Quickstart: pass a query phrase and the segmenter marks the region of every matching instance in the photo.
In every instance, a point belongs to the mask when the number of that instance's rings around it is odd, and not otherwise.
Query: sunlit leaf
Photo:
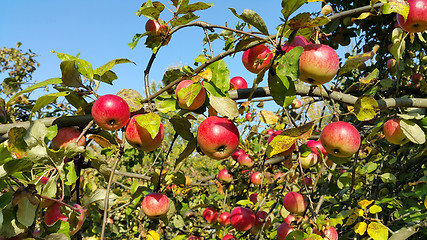
[[[211,3],[197,2],[198,3],[188,4],[181,4],[178,10],[177,14],[181,14],[198,11],[199,10],[204,10],[208,9],[213,6],[215,5]]]
[[[58,97],[68,96],[69,92],[55,92],[57,93],[52,93],[45,95],[42,96],[37,99],[32,109],[32,112],[36,112],[38,111],[49,104],[50,103],[55,102]]]
[[[369,211],[371,214],[375,214],[381,212],[382,210],[382,208],[380,206],[376,205],[371,205],[373,206],[369,207]]]
[[[235,101],[228,97],[222,97],[210,96],[209,100],[210,104],[217,112],[219,114],[230,119],[232,119],[236,118],[239,114],[237,104]]]
[[[301,46],[296,46],[298,47],[295,47],[284,55],[279,57],[276,64],[276,74],[280,76],[281,80],[285,77],[289,77],[293,80],[298,78],[299,74],[299,59],[304,50]],[[287,88],[286,82],[283,82]]]
[[[184,100],[187,107],[191,106],[194,101],[202,89],[203,88],[201,84],[197,82],[198,83],[193,83],[186,87],[181,88],[178,92],[177,94],[179,99],[182,100]]]
[[[296,30],[304,28],[311,28],[315,27],[322,26],[330,22],[329,18],[325,16],[318,17],[312,18],[310,13],[301,13],[290,19],[288,23],[290,27],[291,30]]]
[[[135,120],[139,126],[146,129],[150,134],[152,139],[154,139],[157,135],[159,131],[161,122],[161,120],[160,116],[155,113],[151,112],[150,113],[142,114],[135,117]]]
[[[355,233],[356,233],[362,236],[366,231],[367,227],[367,223],[363,222],[360,222],[356,224],[354,228]]]
[[[345,63],[341,68],[338,73],[338,76],[340,76],[346,73],[352,71],[350,70],[356,69],[366,61],[372,58],[375,54],[379,47],[377,44],[373,49],[372,51],[360,54],[353,56],[348,57]]]
[[[136,64],[132,61],[127,59],[121,58],[117,59],[112,60],[98,68],[94,70],[94,74],[101,76],[102,76],[110,70],[116,65],[119,64],[127,63],[131,63]]]
[[[300,8],[303,4],[309,2],[306,0],[282,0],[282,9],[281,11],[285,19],[288,19],[292,13],[293,13]]]
[[[375,222],[371,222],[368,226],[367,228],[367,232],[370,237],[375,240],[387,240],[388,238],[388,229],[383,225],[379,223]]]
[[[259,30],[261,32],[267,35],[268,35],[268,30],[266,25],[262,18],[254,11],[253,10],[245,9],[242,14],[239,15],[234,8],[229,8],[235,16],[239,18],[245,22],[253,26]]]
[[[266,110],[262,110],[258,112],[259,118],[260,116],[261,121],[267,124],[272,124],[276,123],[279,119],[279,118],[274,112]]]
[[[189,12],[182,16],[177,19],[170,22],[171,26],[174,27],[181,25],[184,25],[193,21],[199,18],[200,17],[196,15],[193,13]]]
[[[374,200],[362,200],[358,202],[358,205],[363,209],[367,208],[368,206],[374,202]]]
[[[134,112],[139,110],[143,107],[142,100],[143,98],[141,94],[137,91],[133,89],[121,89],[116,95],[124,99],[127,103],[131,112]]]
[[[388,183],[396,183],[397,179],[396,176],[395,176],[391,173],[383,173],[385,174],[381,174],[380,177],[383,182]]]
[[[36,89],[50,85],[52,85],[62,83],[62,79],[60,78],[52,78],[33,85],[19,92],[14,95],[8,100],[7,105],[9,105],[13,104],[13,100],[17,97],[25,93],[30,92]]]
[[[419,144],[424,144],[426,140],[426,137],[424,132],[419,125],[418,125],[414,122],[409,120],[401,119],[400,122],[400,126],[403,132],[408,139],[414,143]]]
[[[385,3],[384,3],[381,9],[383,14],[388,14],[395,13],[399,14],[403,16],[405,21],[406,21],[407,17],[409,13],[409,4],[405,1],[391,0]]]
[[[153,1],[149,0],[143,4],[136,13],[137,16],[141,16],[142,15],[152,20],[156,20],[159,18],[160,14],[164,9],[165,7],[162,3],[155,1],[157,2],[151,2]]]

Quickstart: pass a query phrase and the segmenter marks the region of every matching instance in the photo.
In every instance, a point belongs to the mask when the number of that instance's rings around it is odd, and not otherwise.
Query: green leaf
[[[247,23],[253,26],[258,29],[261,33],[268,35],[268,30],[266,25],[262,18],[254,11],[253,10],[245,9],[241,15],[237,14],[236,10],[233,8],[229,8],[235,16]]]
[[[388,229],[383,225],[379,223],[375,222],[371,222],[368,226],[367,231],[368,235],[373,239],[376,240],[387,240],[388,238]]]
[[[364,53],[353,56],[349,56],[344,64],[339,71],[338,76],[340,76],[351,71],[351,70],[356,69],[366,61],[372,58],[375,54],[374,50],[370,52]]]
[[[346,163],[350,161],[351,159],[351,157],[344,158],[333,156],[335,155],[327,154],[329,160],[330,160],[338,165],[341,165]]]
[[[374,97],[373,97],[369,95],[364,95],[360,97],[359,97],[356,102],[354,106],[354,113],[358,120],[361,121],[366,121],[370,120],[374,118],[378,112],[379,108],[378,104]]]
[[[6,207],[11,205],[13,197],[14,192],[12,191],[10,191],[5,193],[1,195],[0,196],[0,212],[2,212],[1,210],[5,209]],[[0,225],[1,227],[1,223]]]
[[[281,11],[283,15],[286,20],[297,10],[305,3],[307,3],[307,0],[282,0],[282,9]]]
[[[164,9],[165,7],[162,3],[155,1],[157,2],[151,2],[153,1],[149,0],[143,4],[136,13],[137,16],[141,16],[142,15],[152,20],[156,20],[159,18],[160,14]]]
[[[295,98],[296,92],[296,90],[294,82],[290,80],[287,76],[282,78],[276,74],[275,70],[270,69],[268,73],[268,85],[270,92],[271,96],[272,96],[274,101],[280,106],[285,108],[290,105]]]
[[[299,75],[299,59],[304,50],[301,46],[297,46],[288,52],[284,55],[281,56],[277,61],[276,73],[281,79],[285,79],[285,77],[288,77],[292,79],[297,79]],[[284,81],[285,87],[289,87],[290,86],[285,84],[289,81]]]
[[[35,104],[32,109],[32,112],[36,112],[38,111],[49,104],[55,102],[58,97],[66,96],[70,93],[68,92],[55,92],[57,93],[53,93],[45,95],[42,96],[37,99]]]
[[[119,78],[117,76],[113,71],[109,70],[106,72],[101,76],[100,76],[96,74],[94,75],[94,79],[98,80],[105,83],[112,85],[112,82],[117,79]]]
[[[69,87],[84,87],[83,83],[82,82],[81,76],[77,66],[76,65],[76,60],[67,60],[61,62],[60,67],[62,75],[62,80],[65,85]]]
[[[86,198],[84,200],[84,205],[88,206],[89,205],[93,203],[97,204],[99,209],[104,209],[106,192],[106,189],[100,188],[98,188],[93,192]],[[110,192],[108,201],[108,205],[111,206],[112,206],[115,200],[119,197],[112,192]]]
[[[27,227],[31,226],[33,223],[35,219],[38,204],[33,205],[26,196],[18,203],[18,209],[16,213],[17,219],[21,224]]]
[[[29,147],[31,147],[37,145],[41,143],[44,143],[44,139],[48,132],[48,131],[45,125],[40,121],[35,120],[37,121],[31,121],[30,125],[26,132],[26,135],[24,136],[24,140]]]
[[[184,139],[188,141],[189,141],[195,138],[194,137],[193,133],[191,133],[191,124],[188,119],[178,116],[175,115],[169,120],[171,123],[176,133],[177,133]]]
[[[10,153],[7,149],[3,150],[0,150],[0,159],[0,164],[6,161],[11,154],[12,151],[16,157],[17,154],[21,154],[25,155],[25,151],[27,150],[27,145],[24,139],[27,130],[25,128],[21,127],[15,127],[11,129],[10,129],[8,133],[8,137],[9,141],[8,142],[8,146],[10,150]],[[0,149],[3,147],[1,146],[0,145]],[[4,153],[5,155],[2,154]]]
[[[33,165],[32,161],[26,158],[22,158],[18,159],[14,159],[10,161],[9,161],[3,165],[4,170],[10,175],[14,174],[16,172],[21,172],[30,171]]]
[[[406,35],[406,33],[400,28],[394,28],[392,32],[392,42],[393,44],[390,50],[390,52],[396,60],[401,59],[404,53],[406,46],[406,42],[404,39]]]
[[[302,231],[300,230],[295,230],[289,233],[288,234],[285,239],[288,240],[304,240],[307,236],[308,238],[308,235]]]
[[[136,121],[139,126],[146,129],[150,134],[153,140],[157,135],[158,133],[160,128],[161,120],[160,116],[155,113],[151,112],[149,113],[138,115],[135,119]]]
[[[74,161],[70,161],[65,164],[65,176],[66,174],[65,183],[66,185],[70,186],[76,182],[78,178],[77,177],[76,171],[75,168]]]
[[[52,53],[56,53],[58,58],[62,61],[74,60],[78,59],[77,57],[67,54],[63,53],[59,53],[55,51],[51,51]]]
[[[375,214],[381,212],[382,210],[382,208],[378,205],[371,205],[373,206],[369,207],[369,211],[371,214]]]
[[[131,43],[128,43],[128,46],[132,49],[134,49],[137,45],[140,39],[145,36],[148,35],[148,32],[147,32],[143,34],[135,34],[133,38]]]
[[[196,138],[194,138],[188,142],[187,145],[183,151],[184,152],[181,152],[175,163],[175,167],[185,159],[192,153],[193,153],[197,146],[197,142]]]
[[[193,21],[199,18],[200,17],[196,15],[190,12],[191,13],[186,13],[185,15],[180,17],[177,19],[170,22],[171,26],[174,27],[181,25],[184,25]]]
[[[50,176],[48,180],[41,193],[41,195],[48,197],[53,198],[56,196],[57,190],[57,186],[58,174],[57,174],[53,176]]]
[[[414,143],[419,144],[424,144],[426,140],[426,137],[424,132],[421,127],[414,122],[409,120],[403,119],[401,119],[400,122],[400,126],[403,132],[408,139]]]
[[[385,173],[380,175],[381,180],[385,183],[396,183],[397,179],[392,173]]]
[[[12,103],[13,105],[13,101],[16,97],[28,92],[30,92],[41,87],[46,87],[44,86],[50,85],[62,83],[62,79],[58,78],[52,78],[33,85],[19,92],[14,95],[8,100],[7,104],[9,107]]]
[[[155,99],[155,103],[157,110],[163,113],[166,113],[176,111],[177,100],[176,99],[174,96],[169,97],[171,98],[166,98],[158,97]]]
[[[212,78],[210,82],[212,82],[215,86],[217,88],[221,91],[218,92],[223,96],[228,96],[228,91],[230,88],[230,76],[228,67],[224,60],[219,60],[209,65],[210,70],[211,68],[212,74]]]
[[[252,203],[251,201],[247,199],[242,199],[244,200],[240,200],[236,202],[236,204],[242,206],[253,205],[253,201]]]
[[[359,172],[360,174],[364,175],[370,173],[374,171],[378,168],[378,164],[373,162],[367,162],[369,163],[365,164]]]
[[[311,28],[325,25],[330,22],[329,18],[325,16],[317,17],[313,19],[311,18],[311,14],[309,13],[301,13],[289,20],[288,25],[289,25],[291,30],[297,30],[305,28]]]
[[[202,86],[199,82],[191,84],[189,86],[181,88],[178,92],[178,98],[184,100],[188,108],[191,105],[200,92],[202,88]]]
[[[101,76],[102,76],[110,70],[116,65],[119,64],[128,63],[132,63],[136,65],[133,61],[127,59],[121,58],[117,59],[112,60],[98,68],[94,70],[94,74]]]
[[[351,173],[345,172],[347,173],[342,174],[338,179],[337,181],[337,185],[339,189],[342,189],[346,187],[351,185],[352,181],[352,178]]]
[[[177,12],[177,14],[183,14],[200,10],[205,10],[215,5],[213,3],[209,3],[199,2],[188,5],[188,1],[184,1],[182,1],[187,3],[185,4],[181,4]]]
[[[247,48],[252,47],[264,42],[266,42],[257,38],[246,38],[238,42],[235,48],[235,51],[240,51],[244,49],[249,49]]]
[[[78,70],[80,73],[81,74],[91,81],[93,78],[94,72],[92,66],[88,61],[81,59],[76,59],[75,62],[77,66]]]
[[[131,112],[134,112],[139,110],[143,107],[142,100],[143,98],[141,94],[137,91],[133,89],[122,89],[115,95],[119,96],[124,99],[127,103],[129,107]]]
[[[409,13],[409,4],[405,1],[390,1],[388,2],[383,4],[381,8],[383,14],[388,14],[395,13],[399,14],[403,16],[405,21],[406,21],[407,17]]]
[[[209,99],[210,104],[218,113],[219,114],[231,120],[237,117],[238,117],[239,113],[238,106],[237,108],[237,104],[235,101],[228,97],[217,97],[212,95]]]

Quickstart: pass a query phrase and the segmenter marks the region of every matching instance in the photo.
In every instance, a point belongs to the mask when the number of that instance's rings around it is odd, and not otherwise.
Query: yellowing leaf
[[[364,210],[358,208],[354,208],[356,209],[353,209],[354,214],[356,214],[358,216],[363,216],[364,214]]]
[[[368,95],[364,95],[360,97],[359,97],[354,106],[354,113],[359,121],[366,121],[372,119],[376,116],[378,109],[379,109],[377,101],[372,96]]]
[[[358,202],[358,205],[363,209],[364,209],[372,203],[375,201],[373,200],[362,200]]]
[[[267,150],[269,158],[270,157],[279,153],[283,152],[287,150],[295,143],[298,138],[284,135],[277,135],[270,143],[268,146],[268,150]]]
[[[346,222],[346,225],[351,225],[355,222],[358,217],[358,215],[353,213],[354,214],[351,214],[348,218]]]
[[[212,70],[209,68],[207,68],[207,69],[197,75],[193,77],[192,78],[193,82],[194,80],[195,82],[201,80],[199,79],[204,79],[208,81],[210,81],[212,78]]]
[[[426,195],[424,202],[424,205],[427,209],[427,197]]]
[[[370,13],[371,12],[365,12],[363,13],[362,13],[358,16],[360,17],[354,18],[352,18],[352,21],[357,20],[361,20],[366,18],[374,14]]]
[[[356,233],[362,236],[366,232],[367,226],[368,225],[364,222],[360,222],[356,224],[354,228],[355,233]]]
[[[152,139],[154,139],[157,135],[160,129],[161,120],[160,116],[155,113],[151,112],[150,113],[142,114],[135,117],[135,120],[139,126],[147,130],[150,134]]]
[[[388,238],[388,230],[386,227],[379,223],[375,222],[371,222],[368,226],[367,231],[368,234],[372,239],[377,240],[387,240]]]
[[[279,118],[276,114],[271,111],[266,110],[262,110],[258,112],[259,118],[260,116],[261,121],[267,124],[273,124],[277,122]]]
[[[380,206],[376,205],[372,205],[369,209],[369,212],[373,214],[377,213],[382,211],[382,208]]]
[[[160,240],[160,235],[155,231],[154,230],[150,230],[148,233],[147,239],[152,240]]]

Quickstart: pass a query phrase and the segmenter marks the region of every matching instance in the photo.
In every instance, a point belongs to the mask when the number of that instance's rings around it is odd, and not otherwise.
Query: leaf
[[[262,110],[258,112],[259,118],[260,116],[261,121],[267,124],[272,124],[276,123],[279,119],[279,118],[274,112],[266,110]]]
[[[371,214],[375,214],[381,212],[382,210],[382,208],[380,206],[376,205],[371,205],[373,206],[369,207],[369,211]]]
[[[139,126],[146,129],[150,134],[152,139],[154,139],[157,135],[159,131],[161,122],[161,120],[160,116],[155,113],[151,112],[150,113],[142,114],[135,117],[135,120]]]
[[[28,147],[32,147],[39,144],[43,142],[44,144],[44,139],[48,132],[48,130],[44,124],[40,121],[36,120],[37,121],[31,121],[29,127],[26,132],[26,135],[24,136],[24,140],[28,146]]]
[[[351,70],[356,69],[366,61],[370,59],[374,56],[376,52],[379,47],[377,44],[373,49],[372,51],[361,54],[360,54],[353,56],[349,56],[346,61],[344,65],[341,68],[338,73],[338,76],[340,76],[351,71]]]
[[[53,93],[45,95],[44,95],[38,98],[32,109],[32,112],[36,112],[38,111],[49,104],[55,102],[58,97],[66,96],[71,92],[55,92],[57,93]]]
[[[180,17],[177,19],[170,22],[171,26],[174,27],[181,25],[184,25],[193,21],[199,18],[200,17],[196,15],[190,12],[191,13],[186,13],[185,15]]]
[[[381,180],[385,183],[396,183],[397,179],[392,173],[385,173],[380,175]]]
[[[309,235],[308,238],[304,238],[304,240],[324,240],[324,238],[317,234],[315,234],[313,233]]]
[[[296,230],[289,232],[285,239],[288,240],[304,240],[308,235],[302,231],[300,230]]]
[[[218,113],[219,114],[231,120],[237,117],[238,117],[239,113],[238,109],[237,104],[235,101],[228,97],[217,97],[212,95],[209,99],[210,103],[210,104]]]
[[[280,76],[281,79],[284,79],[284,77],[289,77],[292,79],[297,79],[299,75],[299,59],[304,50],[301,46],[298,46],[289,51],[284,55],[280,56],[280,57],[277,61],[276,74]],[[287,87],[289,86],[284,85]]]
[[[197,82],[197,83],[190,84],[189,86],[181,88],[178,92],[178,98],[181,100],[185,100],[185,104],[186,104],[188,108],[194,101],[202,89],[203,88],[201,84]]]
[[[115,66],[115,65],[125,63],[132,63],[136,65],[133,61],[123,58],[120,58],[112,60],[98,68],[94,70],[94,74],[98,75],[101,77]]]
[[[296,91],[295,85],[294,82],[287,77],[280,78],[273,69],[270,69],[268,73],[268,85],[270,92],[271,96],[272,96],[274,101],[280,106],[285,108],[290,105],[291,105],[293,100],[295,99]]]
[[[258,29],[261,33],[268,35],[268,30],[266,25],[262,18],[254,11],[253,10],[245,9],[241,15],[237,14],[236,10],[233,8],[229,8],[235,16],[247,23],[253,26]]]
[[[379,223],[375,222],[371,222],[368,226],[367,231],[368,234],[372,239],[377,240],[387,240],[388,238],[388,230],[386,227]]]
[[[10,129],[8,133],[8,147],[11,150],[3,153],[7,153],[7,155],[2,155],[3,151],[0,151],[0,164],[2,164],[8,157],[8,156],[12,157],[11,156],[10,152],[15,156],[15,157],[20,156],[22,157],[26,155],[27,144],[24,140],[24,136],[25,136],[27,130],[25,128],[21,127],[15,127],[11,129]]]
[[[7,105],[9,105],[13,104],[13,100],[17,97],[25,93],[30,92],[36,89],[50,85],[62,83],[62,79],[60,78],[52,78],[33,85],[19,92],[14,95],[8,100]]]
[[[378,79],[379,75],[379,70],[376,68],[366,76],[363,77],[359,79],[360,82],[364,84],[369,84],[374,80]]]
[[[425,138],[425,134],[421,127],[414,122],[409,120],[403,119],[401,119],[400,122],[400,126],[403,132],[408,139],[414,143],[419,144],[424,144],[426,140]]]
[[[177,101],[174,97],[174,96],[169,97],[171,98],[167,98],[157,97],[155,100],[156,109],[161,112],[164,113],[172,112],[176,110],[176,107]]]
[[[129,107],[131,112],[134,112],[139,110],[143,107],[142,100],[143,98],[141,94],[137,91],[133,89],[121,89],[116,95],[124,99],[127,103]]]
[[[374,200],[362,200],[358,202],[358,205],[363,209],[367,208],[368,206],[374,202]]]
[[[244,200],[240,200],[236,202],[236,204],[242,206],[253,205],[253,202],[247,199],[242,199]]]
[[[330,22],[329,18],[325,16],[317,17],[313,19],[311,18],[311,14],[309,13],[301,13],[289,20],[288,24],[291,30],[298,30],[304,28],[311,28],[325,25]]]
[[[204,79],[208,81],[210,81],[211,80],[213,76],[212,75],[212,70],[209,68],[206,69],[202,72],[191,78],[195,82],[202,80],[200,79]]]
[[[128,46],[132,49],[134,49],[137,45],[140,39],[145,36],[148,35],[148,32],[147,32],[143,34],[135,34],[133,38],[131,43],[128,43]]]
[[[212,73],[212,77],[209,83],[213,83],[215,87],[219,89],[219,93],[223,96],[228,96],[228,92],[230,88],[230,77],[229,70],[225,61],[223,60],[219,60],[209,65],[209,69],[210,68]]]
[[[91,139],[93,140],[99,145],[103,148],[108,148],[112,146],[112,143],[108,140],[102,136],[94,134],[92,134],[87,137],[88,140]]]
[[[363,222],[360,222],[356,224],[354,228],[355,233],[356,233],[362,236],[366,231],[367,227],[367,223]]]
[[[406,46],[406,42],[404,39],[404,38],[406,35],[404,31],[400,28],[394,28],[392,32],[392,42],[393,44],[390,50],[390,52],[396,60],[401,59],[404,53]]]
[[[183,151],[184,152],[181,152],[175,163],[175,167],[185,159],[192,153],[193,153],[197,146],[197,142],[196,138],[194,138],[188,142],[187,145]]]
[[[171,123],[176,133],[177,133],[184,139],[188,141],[192,140],[194,137],[193,133],[191,131],[191,124],[188,119],[175,115],[169,120]]]
[[[52,233],[48,235],[47,235],[45,239],[48,240],[66,240],[70,239],[66,234],[62,233]],[[63,223],[65,222],[61,222],[61,226],[62,224]]]
[[[215,5],[212,3],[197,2],[189,5],[185,4],[182,4],[179,8],[177,12],[177,14],[181,14],[198,11],[199,10],[204,10],[208,9],[213,6]]]
[[[77,180],[78,179],[75,168],[74,161],[70,161],[65,164],[65,173],[66,175],[65,184],[69,186],[73,185]]]
[[[240,51],[244,49],[248,49],[249,48],[257,45],[263,43],[263,40],[261,40],[257,38],[246,38],[238,42],[235,48],[235,51]]]
[[[106,189],[100,188],[98,188],[87,197],[84,201],[84,205],[88,206],[89,205],[93,203],[97,204],[99,209],[104,209],[106,192]],[[116,195],[112,192],[110,192],[109,197],[109,201],[108,205],[111,206],[113,205],[114,200],[118,199],[118,196]]]
[[[156,20],[159,18],[160,14],[164,9],[165,7],[162,3],[158,2],[153,2],[150,0],[149,0],[143,4],[136,13],[137,16],[141,16],[142,15],[152,20]]]
[[[351,21],[360,20],[366,19],[367,18],[372,15],[373,15],[372,13],[368,12],[364,12],[360,14],[359,17],[355,18],[351,18]]]
[[[60,67],[62,75],[62,83],[69,87],[84,87],[80,74],[76,65],[76,61],[74,60],[67,60],[61,62]]]
[[[374,171],[378,168],[378,164],[373,162],[369,162],[363,166],[362,169],[360,169],[359,173],[363,175],[370,173]]]
[[[93,70],[92,66],[88,61],[81,59],[76,59],[75,62],[77,66],[78,70],[80,73],[81,74],[91,81],[93,80],[94,71]]]
[[[409,4],[405,1],[391,0],[386,3],[383,4],[381,8],[383,14],[388,14],[395,13],[399,14],[403,16],[405,21],[406,21],[407,17],[409,13]]]
[[[38,204],[32,204],[27,197],[24,197],[18,204],[18,209],[16,213],[17,219],[20,223],[27,227],[31,226],[33,223],[35,219]]]
[[[305,3],[307,3],[307,0],[282,0],[282,8],[281,12],[286,20],[297,10]]]

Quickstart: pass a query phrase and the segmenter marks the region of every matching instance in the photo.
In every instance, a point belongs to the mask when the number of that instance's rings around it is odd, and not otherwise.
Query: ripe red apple
[[[223,212],[219,215],[218,220],[219,224],[223,226],[226,226],[230,224],[230,218],[231,214],[228,212]]]
[[[237,160],[240,166],[248,168],[251,168],[254,164],[255,163],[253,159],[249,155],[245,153],[246,154],[241,154],[238,158]]]
[[[249,196],[249,200],[254,204],[256,204],[258,201],[258,193],[253,193]]]
[[[233,179],[233,176],[229,173],[227,169],[224,169],[220,170],[217,177],[219,181],[227,183],[231,183]]]
[[[285,174],[281,172],[279,172],[275,174],[274,179],[275,180],[279,178],[281,179],[277,180],[277,183],[281,183],[284,182],[284,177],[281,177]]]
[[[273,55],[269,49],[269,48],[264,45],[258,45],[254,47],[247,50],[243,53],[242,60],[244,67],[249,71],[256,74],[258,73],[270,64],[271,58],[272,60]]]
[[[336,230],[332,225],[331,227],[323,231],[324,236],[329,240],[338,240],[338,234]]]
[[[312,185],[312,179],[308,177],[305,177],[303,183],[306,187],[307,185],[307,187]]]
[[[237,76],[230,79],[230,89],[240,89],[247,88],[248,86],[246,81],[243,77]]]
[[[267,217],[268,213],[264,211],[261,210],[260,212],[259,210],[255,216],[255,220],[252,228],[257,228],[259,229],[264,224],[264,229],[268,229],[270,227],[271,223],[271,219],[269,216],[267,220]],[[265,224],[263,223],[265,222]]]
[[[414,83],[419,83],[421,80],[422,82],[423,76],[421,73],[414,73],[411,77],[411,81]]]
[[[299,36],[295,36],[294,40],[290,45],[289,42],[287,42],[282,46],[282,50],[286,52],[290,51],[291,50],[297,46],[302,46],[302,47],[309,44],[305,37]]]
[[[48,207],[45,213],[44,218],[44,222],[45,222],[47,226],[52,226],[59,220],[64,221],[68,221],[68,217],[62,214],[61,211],[60,207],[63,206],[61,203],[57,203],[57,202]]]
[[[227,119],[215,116],[210,116],[203,121],[199,126],[197,136],[197,142],[202,152],[209,157],[217,160],[221,160],[226,158],[232,155],[238,147],[240,135],[238,130],[234,123]]]
[[[73,127],[64,127],[66,128],[61,128],[57,130],[57,135],[52,139],[51,144],[52,149],[57,150],[61,148],[65,148],[71,143],[76,142],[78,138],[82,132],[77,128]],[[86,142],[86,140],[85,136],[82,136],[82,137],[77,144],[79,146],[85,146]]]
[[[245,117],[247,120],[247,121],[251,121],[252,117],[252,113],[248,112],[250,113],[247,113]]]
[[[290,148],[283,152],[279,153],[279,155],[284,156],[288,156],[292,154],[296,147],[296,143],[294,143]],[[277,132],[276,130],[273,134],[272,133],[268,139],[268,144],[278,135],[283,131],[279,130]]]
[[[293,109],[297,109],[301,107],[302,105],[302,104],[301,100],[297,99],[294,99],[292,103],[291,102],[291,106]]]
[[[400,119],[396,118],[392,118],[394,119],[390,119],[384,124],[383,129],[384,135],[385,137],[390,143],[398,145],[404,144],[410,141],[406,136],[402,130],[400,126]]]
[[[261,172],[255,172],[251,174],[250,179],[251,183],[253,183],[255,185],[261,185],[263,178],[263,176]]]
[[[117,130],[125,126],[128,121],[130,117],[130,112],[129,107],[126,101],[122,98],[118,96],[110,94],[108,94],[98,98],[94,103],[91,111],[93,119],[98,126],[103,129],[113,131]]]
[[[409,12],[406,21],[404,19],[402,15],[398,14],[397,15],[397,21],[400,27],[405,30],[405,31],[414,33],[419,32],[423,32],[427,30],[427,0],[407,0],[407,1],[409,5]]]
[[[200,84],[190,80],[183,80],[177,85],[176,89],[175,94],[178,100],[178,104],[182,109],[193,110],[200,108],[204,103],[206,98],[206,91],[203,86],[197,95],[194,99],[190,106],[187,106],[187,98],[182,98],[178,97],[178,92],[183,88],[187,88],[192,87],[189,85],[196,84]]]
[[[308,205],[308,203],[305,197],[299,193],[291,191],[286,194],[283,199],[283,204],[287,211],[288,210],[290,212],[294,214],[303,214]]]
[[[310,152],[307,156],[303,157],[304,156],[300,156],[299,159],[301,166],[305,169],[307,169],[313,166],[317,163],[317,154],[313,152]]]
[[[247,153],[242,149],[238,149],[240,148],[236,149],[234,153],[232,155],[232,160],[233,158],[236,162],[238,158],[240,155]]]
[[[203,240],[203,237],[191,235],[186,239],[189,240]]]
[[[293,221],[297,221],[297,219],[294,215],[290,214],[285,218],[284,217],[284,222],[290,225],[291,225]]]
[[[49,179],[49,177],[39,177],[40,182],[43,184],[47,184],[47,183]]]
[[[338,71],[339,65],[339,58],[335,50],[330,47],[326,45],[320,44],[310,44],[305,46],[304,47],[304,51],[300,57],[300,72],[299,79],[304,82],[315,85],[320,85],[326,83],[330,81],[334,78]]]
[[[290,225],[287,223],[283,223],[278,227],[277,232],[277,239],[280,240],[285,240],[287,235],[291,232],[294,231],[294,228]]]
[[[218,218],[218,213],[216,209],[214,207],[210,206],[205,209],[203,213],[203,218],[209,223],[213,223],[217,222]]]
[[[241,231],[246,231],[250,229],[253,225],[255,220],[255,216],[254,212],[250,209],[241,207],[237,207],[232,210],[230,218],[231,224],[236,230]]]
[[[266,135],[271,136],[275,131],[272,129],[268,129]]]
[[[150,218],[156,218],[165,215],[169,210],[170,205],[170,201],[168,197],[167,196],[160,193],[154,192],[145,196],[142,202],[141,206],[142,210],[146,216],[147,215]]]
[[[327,152],[332,155],[343,158],[351,156],[358,151],[361,141],[360,135],[357,129],[349,123],[341,121],[330,123],[324,127],[321,133],[320,138],[321,143]]]
[[[388,60],[387,63],[387,68],[390,69],[394,67],[395,67],[396,63],[396,60],[392,58]]]
[[[145,30],[150,32],[150,34],[157,36],[161,35],[162,34],[166,34],[167,32],[167,28],[165,25],[161,25],[158,21],[149,19],[151,20],[148,20],[145,25]]]
[[[236,240],[238,239],[234,236],[230,234],[228,234],[224,236],[221,240]]]
[[[327,154],[327,152],[324,148],[320,140],[309,140],[306,144],[311,150],[313,152],[316,154],[317,154],[318,159],[320,159],[322,157],[321,154],[324,156],[328,155]]]
[[[151,136],[147,129],[137,124],[135,118],[141,114],[132,117],[129,121],[126,127],[125,132],[126,141],[132,146],[140,150],[145,151],[152,151],[158,148],[161,144],[163,140],[164,136],[164,130],[163,125],[164,124],[160,123],[159,131],[154,139]]]

